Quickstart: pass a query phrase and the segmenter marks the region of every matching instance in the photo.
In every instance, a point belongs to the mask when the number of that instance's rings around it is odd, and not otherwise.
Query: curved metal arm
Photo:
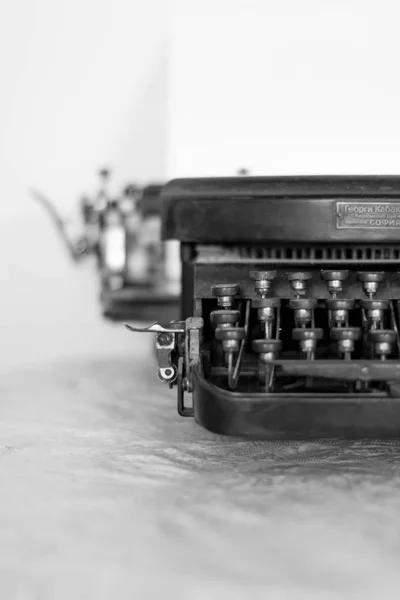
[[[46,196],[40,192],[35,190],[30,190],[31,196],[43,206],[49,215],[57,230],[72,259],[76,262],[88,253],[89,248],[86,239],[82,238],[75,243],[71,240],[66,231],[66,221],[60,215],[54,204]]]
[[[242,340],[239,352],[235,366],[230,378],[229,385],[231,389],[235,389],[237,386],[240,372],[240,368],[243,358],[244,350],[248,339],[248,335],[250,316],[250,300],[247,300],[246,304],[245,319],[244,330],[245,328],[245,338]]]
[[[158,323],[159,322],[155,322],[145,327],[135,327],[129,324],[125,323],[125,327],[130,331],[134,332],[147,333],[184,333],[186,329],[182,328],[175,328],[177,329],[169,328],[165,328]]]
[[[185,329],[179,321],[176,328],[166,328],[155,322],[146,327],[135,327],[126,323],[125,326],[129,331],[144,333],[156,333],[156,346],[158,365],[158,375],[161,381],[172,385],[176,380],[178,376],[178,371],[177,366],[172,360],[172,352],[177,348],[177,334],[185,334]]]

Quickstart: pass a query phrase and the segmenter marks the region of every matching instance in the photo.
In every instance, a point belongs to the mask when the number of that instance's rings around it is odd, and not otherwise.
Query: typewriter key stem
[[[252,306],[257,309],[257,316],[263,329],[264,333],[266,339],[271,339],[273,336],[273,326],[276,319],[276,312],[280,305],[280,299],[276,298],[257,298],[252,301]]]
[[[241,342],[240,347],[235,366],[234,367],[231,384],[232,389],[236,388],[238,381],[246,343],[247,342],[249,326],[250,318],[250,308],[251,304],[250,300],[246,300],[245,311],[244,334],[244,337]]]
[[[265,338],[269,340],[272,336],[272,330],[273,322],[275,318],[275,312],[273,308],[262,308],[257,310],[258,318],[264,327]]]
[[[265,389],[266,392],[271,392],[273,388],[274,372],[274,365],[269,362],[276,359],[282,347],[282,341],[275,339],[273,340],[257,339],[252,341],[252,348],[259,356],[259,379],[261,387]]]
[[[227,359],[228,377],[228,383],[229,387],[233,387],[233,355],[239,352],[241,342],[245,336],[245,332],[244,328],[235,327],[225,328],[217,327],[215,334],[216,338],[222,342],[222,348]]]
[[[315,356],[315,352],[317,345],[317,341],[323,338],[323,328],[309,328],[305,329],[301,328],[294,328],[292,334],[293,340],[298,341],[300,348],[301,352],[305,355],[306,360],[314,361]],[[306,387],[312,387],[313,383],[313,377],[306,377]]]
[[[230,380],[232,372],[233,372],[233,353],[231,352],[227,352],[227,363],[228,375],[228,379]]]

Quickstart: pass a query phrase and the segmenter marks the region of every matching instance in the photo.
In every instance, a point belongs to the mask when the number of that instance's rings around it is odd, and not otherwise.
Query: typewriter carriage
[[[400,356],[399,323],[400,279],[397,272],[400,260],[400,226],[369,225],[361,218],[354,223],[347,216],[346,227],[342,227],[339,216],[344,204],[355,207],[381,207],[400,212],[400,178],[236,178],[215,180],[186,180],[171,182],[164,191],[163,218],[163,236],[179,238],[182,244],[183,280],[182,321],[172,325],[172,331],[157,332],[157,351],[162,353],[164,368],[173,368],[174,378],[160,377],[178,388],[178,409],[181,415],[193,415],[205,427],[219,433],[256,437],[281,438],[398,436],[400,432]],[[185,392],[192,392],[193,408],[185,407]],[[168,348],[164,345],[163,333],[170,335]]]
[[[103,282],[100,299],[103,309],[103,316],[110,320],[119,321],[131,318],[138,320],[145,320],[153,318],[157,312],[162,313],[162,318],[165,323],[179,315],[179,296],[169,281],[167,258],[165,250],[166,243],[160,242],[160,194],[163,186],[159,184],[150,184],[141,190],[137,188],[127,189],[125,195],[131,196],[134,201],[134,209],[123,215],[123,221],[120,225],[120,230],[124,238],[124,259],[116,273],[118,285],[113,287],[109,271],[103,268]]]

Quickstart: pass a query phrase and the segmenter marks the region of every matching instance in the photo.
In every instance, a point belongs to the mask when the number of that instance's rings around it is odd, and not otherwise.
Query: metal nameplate
[[[340,201],[336,203],[337,228],[342,229],[400,229],[400,202],[393,201],[387,202],[376,202],[372,201],[368,202],[354,202]]]

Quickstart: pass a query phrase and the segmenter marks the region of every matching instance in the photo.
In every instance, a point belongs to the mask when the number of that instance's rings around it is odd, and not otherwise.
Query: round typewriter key
[[[306,329],[300,328],[294,328],[292,334],[293,339],[297,341],[310,340],[315,340],[315,341],[323,339],[323,328],[310,328]]]
[[[315,299],[296,298],[289,301],[289,305],[294,311],[294,316],[296,327],[304,327],[312,321],[312,313],[313,309],[317,306],[317,300]]]
[[[282,347],[282,341],[275,339],[270,340],[262,339],[255,339],[252,343],[252,347],[253,351],[259,354],[270,354],[277,355],[280,351]]]
[[[333,298],[327,300],[326,303],[328,309],[334,311],[344,310],[345,311],[352,310],[354,307],[355,303],[354,299]]]
[[[302,296],[300,295],[305,295],[306,291],[306,282],[312,279],[312,274],[308,272],[292,272],[294,273],[288,272],[290,273],[286,273],[286,277],[290,284],[293,294],[297,297]]]
[[[286,274],[286,278],[290,281],[306,281],[312,279],[312,274],[308,272],[294,272],[292,273],[290,272]]]
[[[367,319],[369,323],[372,330],[378,329],[381,325],[384,319],[384,314],[389,308],[389,300],[367,299],[362,299],[361,302],[361,307],[365,310]]]
[[[378,282],[378,283],[383,281],[385,277],[385,272],[366,272],[361,271],[357,272],[357,278],[362,282]]]
[[[369,338],[373,345],[375,353],[383,360],[389,355],[393,352],[393,346],[397,339],[397,335],[395,331],[391,330],[375,330],[369,332]]]
[[[347,340],[358,341],[361,337],[361,329],[357,327],[333,327],[330,331],[330,335],[332,339],[336,341]]]
[[[232,340],[237,341],[241,341],[245,336],[245,332],[244,328],[234,327],[236,328],[225,328],[217,327],[215,334],[216,334],[216,338],[222,341]]]
[[[252,299],[252,307],[257,309],[264,308],[277,308],[281,305],[281,300],[278,298],[254,298],[256,299]]]
[[[342,282],[348,278],[349,272],[348,270],[331,271],[329,270],[321,270],[321,278],[326,281],[328,285],[328,292],[334,296],[342,291],[343,287]]]
[[[324,333],[322,328],[311,328],[307,329],[303,328],[294,328],[292,334],[293,340],[299,341],[301,351],[307,354],[307,358],[311,361],[314,357],[314,353],[317,345],[317,341],[322,339]]]
[[[361,329],[357,327],[333,327],[330,332],[331,339],[332,339],[338,342],[338,350],[344,355],[345,359],[351,359],[351,354],[354,350],[355,346],[355,341],[358,341],[361,337]]]
[[[225,310],[215,310],[210,313],[210,320],[213,326],[216,327],[228,328],[233,326],[239,321],[240,317],[240,312],[237,310],[231,310],[227,309]]]
[[[364,293],[370,298],[374,296],[378,290],[379,284],[384,280],[385,276],[385,272],[366,272],[358,271],[357,274],[357,279],[362,282],[363,288]]]
[[[218,303],[220,307],[227,308],[231,308],[233,301],[234,297],[238,294],[240,288],[239,284],[217,284],[212,286],[211,287],[211,293],[217,297]]]
[[[389,308],[389,301],[384,299],[383,300],[375,299],[362,299],[361,301],[361,305],[365,310],[370,311],[377,310],[381,311],[388,310]]]
[[[369,332],[369,337],[373,343],[393,343],[396,341],[397,337],[396,332],[392,330],[375,330],[377,331],[373,331]]]
[[[245,338],[245,332],[243,327],[218,327],[215,331],[215,337],[223,342],[239,342]]]
[[[229,353],[233,353],[238,351],[240,347],[240,343],[245,337],[245,332],[244,328],[225,328],[217,327],[215,334],[216,338],[221,341],[224,352]]]
[[[326,281],[343,281],[347,279],[349,275],[349,271],[347,270],[341,270],[337,271],[329,270],[321,270],[321,278],[325,280]]]
[[[277,271],[250,271],[249,276],[254,282],[254,286],[256,293],[262,297],[267,296],[271,288],[273,280],[277,277]]]
[[[327,308],[331,311],[331,321],[335,326],[339,326],[348,325],[348,311],[354,308],[355,303],[353,299],[344,299],[332,298],[326,301]]]
[[[297,298],[295,299],[290,299],[289,301],[289,307],[295,310],[313,310],[317,305],[317,300],[315,299],[304,299]]]
[[[266,281],[270,281],[275,279],[277,275],[277,271],[249,271],[249,276],[252,280],[257,281],[265,280]]]
[[[237,284],[218,284],[211,286],[211,291],[213,295],[218,296],[234,296],[238,294],[239,290],[239,285]]]

